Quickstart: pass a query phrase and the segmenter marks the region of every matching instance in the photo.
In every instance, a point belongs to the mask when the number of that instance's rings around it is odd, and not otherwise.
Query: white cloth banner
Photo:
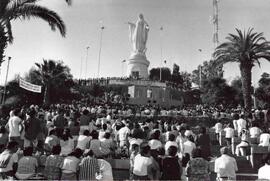
[[[22,88],[27,90],[30,91],[37,93],[41,93],[41,86],[33,84],[30,83],[26,81],[21,78],[20,78],[19,82],[19,86]]]

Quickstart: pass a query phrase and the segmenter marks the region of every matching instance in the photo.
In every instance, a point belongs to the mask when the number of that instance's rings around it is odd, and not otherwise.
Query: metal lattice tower
[[[213,37],[214,49],[218,46],[219,42],[218,33],[219,29],[218,20],[218,0],[213,0]]]

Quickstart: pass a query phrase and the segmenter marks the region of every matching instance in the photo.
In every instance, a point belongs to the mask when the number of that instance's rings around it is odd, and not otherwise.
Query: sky
[[[129,35],[127,22],[136,22],[139,13],[143,14],[150,27],[148,36],[146,57],[150,62],[149,70],[154,67],[165,66],[172,68],[173,63],[179,64],[181,71],[185,71],[192,72],[200,64],[204,61],[210,59],[214,49],[214,45],[212,41],[213,33],[213,26],[211,23],[211,18],[213,10],[212,4],[212,0],[87,0],[73,0],[72,6],[67,6],[64,0],[40,0],[39,4],[55,11],[61,16],[65,23],[67,28],[67,35],[63,39],[58,31],[52,32],[47,23],[39,19],[21,20],[12,21],[12,28],[14,36],[14,42],[6,50],[6,55],[12,57],[9,71],[8,80],[13,79],[16,74],[24,75],[36,62],[40,63],[44,59],[62,60],[67,65],[71,68],[71,72],[75,78],[97,78],[99,50],[101,50],[100,59],[100,77],[117,77],[125,75],[127,65],[121,61],[127,60],[131,52],[131,45],[128,35]],[[219,0],[219,42],[224,42],[228,33],[236,33],[235,28],[243,30],[253,27],[256,32],[263,32],[267,40],[270,40],[270,18],[269,14],[270,6],[269,0]],[[229,82],[240,75],[238,64],[230,63],[224,66],[224,76]],[[258,80],[263,72],[270,72],[270,62],[263,60],[260,68],[257,67],[253,68],[253,82],[256,86]],[[7,66],[7,61],[2,64],[0,78],[0,83],[4,84]],[[100,47],[101,26],[105,27],[102,33],[102,42]],[[162,66],[161,60],[166,60],[167,64]],[[88,56],[86,50],[89,45]],[[159,30],[162,25],[163,31]]]

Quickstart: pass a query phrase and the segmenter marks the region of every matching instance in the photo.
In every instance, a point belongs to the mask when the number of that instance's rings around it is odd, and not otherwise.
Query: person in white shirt
[[[236,114],[233,114],[233,122],[234,130],[238,131],[238,127],[237,122],[239,119],[240,118],[238,113],[234,113]]]
[[[78,139],[77,148],[79,148],[84,151],[85,150],[87,149],[87,146],[89,146],[89,143],[91,139],[90,135],[89,137],[90,134],[88,130],[84,130],[83,135],[79,135]]]
[[[225,137],[226,141],[228,147],[231,146],[232,140],[234,136],[234,130],[231,123],[230,123],[225,127],[227,128],[224,128],[225,133]]]
[[[174,134],[170,134],[169,137],[169,139],[166,143],[164,147],[165,149],[165,151],[168,155],[168,150],[170,146],[175,146],[178,150],[178,145],[175,140],[175,135]]]
[[[102,178],[101,177],[100,181],[113,181],[112,167],[111,167],[110,163],[103,159],[98,159],[98,163],[100,170],[100,174],[101,172]]]
[[[236,171],[238,171],[237,163],[234,157],[229,156],[229,148],[227,147],[222,147],[220,150],[221,154],[222,155],[215,160],[214,172],[217,173],[217,180],[221,181],[230,180],[235,180],[236,178]]]
[[[195,142],[194,144],[194,139],[192,135],[191,135],[187,137],[187,141],[185,143],[184,141],[183,148],[183,152],[184,154],[187,153],[191,156],[192,152],[196,147]]]
[[[152,178],[151,170],[153,162],[150,156],[150,146],[146,145],[147,144],[142,144],[140,148],[140,153],[135,156],[134,160],[133,175],[133,179],[136,180],[147,180]]]
[[[129,133],[130,135],[130,128],[129,130],[127,123],[125,126],[121,128],[118,132],[118,139],[120,147],[122,147],[126,144],[127,144]]]
[[[264,160],[263,158],[265,165],[259,168],[258,173],[258,179],[263,179],[270,180],[270,153],[268,153],[265,157],[264,155]]]
[[[219,122],[217,122],[214,127],[215,129],[216,138],[219,142],[220,146],[221,145],[220,140],[221,133],[222,131],[222,127],[223,125]]]
[[[184,146],[183,145],[186,140],[187,142],[187,139],[185,135],[185,132],[186,130],[184,126],[180,126],[179,131],[180,133],[176,139],[176,141],[178,145],[179,150],[182,154],[183,152],[183,148]]]
[[[243,129],[246,129],[247,123],[245,119],[244,120],[244,115],[242,115],[241,114],[240,119],[237,120],[238,133],[239,137],[241,132]]]
[[[267,128],[264,128],[263,132],[260,136],[260,141],[259,146],[269,146],[270,144],[270,136],[269,132]]]
[[[22,121],[20,117],[19,119],[20,109],[14,109],[10,115],[11,115],[11,116],[8,122],[9,134],[9,140],[11,141],[15,141],[19,143],[20,143],[21,139],[20,138],[21,132],[23,128]]]
[[[259,128],[257,123],[256,122],[252,122],[251,127],[249,130],[250,136],[250,138],[258,138],[262,132],[260,128]]]
[[[161,131],[157,130],[155,132],[151,134],[151,139],[148,143],[149,147],[150,145],[151,150],[157,150],[162,147],[162,144],[160,140],[159,141],[160,137],[160,132]]]

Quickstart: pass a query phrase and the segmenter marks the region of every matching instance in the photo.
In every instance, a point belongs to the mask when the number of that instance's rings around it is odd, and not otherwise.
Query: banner
[[[30,83],[26,81],[21,78],[20,78],[19,82],[19,86],[24,89],[29,91],[37,93],[41,93],[41,86],[33,84]]]

